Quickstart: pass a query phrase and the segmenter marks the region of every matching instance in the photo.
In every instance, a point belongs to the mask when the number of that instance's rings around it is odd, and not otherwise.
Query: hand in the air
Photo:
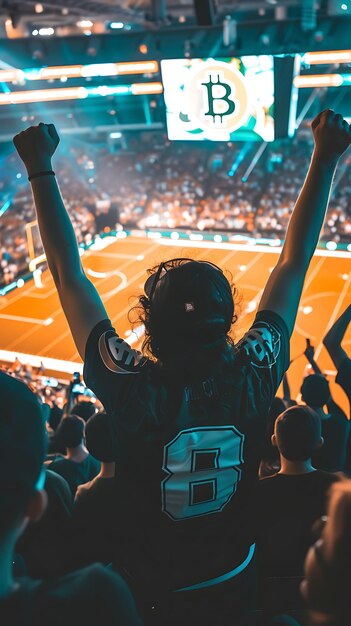
[[[308,360],[312,359],[314,358],[315,350],[314,345],[313,347],[310,343],[306,348],[304,352],[304,354]]]
[[[51,169],[51,159],[59,143],[60,139],[54,124],[47,124],[41,123],[37,126],[32,126],[14,137],[13,142],[18,153],[25,165],[29,174],[39,171],[46,168]]]
[[[351,143],[351,127],[345,119],[340,114],[336,114],[333,110],[327,109],[316,116],[311,125],[314,137],[317,155],[331,159],[339,158],[345,152]]]

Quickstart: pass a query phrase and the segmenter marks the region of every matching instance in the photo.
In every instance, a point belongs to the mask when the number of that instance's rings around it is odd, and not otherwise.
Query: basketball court
[[[245,246],[229,243],[216,243],[137,236],[124,237],[125,233],[120,233],[121,238],[107,237],[96,241],[90,249],[84,252],[82,260],[86,273],[98,289],[117,332],[136,348],[141,346],[144,328],[137,325],[134,330],[128,318],[128,312],[142,292],[147,269],[165,259],[182,256],[210,261],[229,271],[238,287],[241,315],[234,329],[235,340],[239,340],[252,323],[264,285],[278,258],[279,249],[267,246]],[[46,270],[22,286],[0,298],[1,344],[0,359],[8,361],[18,356],[22,362],[28,361],[35,365],[43,361],[48,371],[54,372],[62,379],[69,378],[72,372],[81,368],[81,361],[72,340],[50,273]],[[289,370],[292,397],[296,397],[307,360],[302,355],[308,337],[316,348],[316,358],[322,370],[327,371],[335,399],[348,411],[348,404],[342,391],[334,382],[335,372],[331,361],[322,344],[322,340],[326,330],[351,302],[351,254],[317,250],[307,276],[291,345],[292,364]],[[342,345],[351,351],[351,327]]]

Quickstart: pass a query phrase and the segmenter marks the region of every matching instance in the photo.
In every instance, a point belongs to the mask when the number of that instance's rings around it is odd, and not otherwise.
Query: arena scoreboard
[[[250,141],[261,141],[270,142],[277,138],[276,120],[282,111],[281,107],[285,107],[285,134],[290,136],[294,133],[293,78],[297,71],[295,57],[285,57],[282,61],[272,55],[250,55],[238,58],[204,59],[168,59],[161,61],[161,67],[166,113],[167,132],[169,140]],[[284,87],[284,94],[281,89],[282,81],[276,81],[276,70],[284,64],[284,75],[288,80]],[[276,106],[277,95],[279,99],[279,110]],[[281,135],[281,122],[278,126]]]

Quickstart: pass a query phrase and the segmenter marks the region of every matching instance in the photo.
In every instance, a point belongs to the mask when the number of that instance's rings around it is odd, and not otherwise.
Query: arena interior
[[[351,433],[351,152],[346,139],[351,136],[351,0],[49,0],[0,1],[0,360],[3,382],[0,436],[0,511],[10,510],[5,475],[9,469],[15,485],[27,471],[12,450],[8,422],[18,381],[28,387],[42,407],[48,444],[43,465],[44,473],[62,475],[63,487],[47,479],[48,510],[35,526],[35,514],[26,513],[25,534],[10,548],[14,567],[0,567],[0,622],[6,626],[42,626],[57,611],[57,624],[182,626],[346,625],[351,623],[346,584],[350,573]],[[125,491],[138,488],[130,477],[133,454],[127,455],[133,435],[141,447],[136,415],[120,437],[124,451],[100,456],[92,450],[108,448],[99,425],[88,428],[89,420],[105,412],[116,421],[135,406],[116,381],[115,402],[108,405],[99,372],[85,376],[71,318],[94,319],[85,300],[73,299],[76,312],[67,314],[61,277],[55,279],[54,238],[40,212],[57,214],[55,201],[39,180],[56,179],[76,237],[82,268],[102,299],[107,315],[135,365],[146,351],[148,330],[134,308],[138,303],[151,267],[161,283],[167,273],[160,264],[170,259],[185,258],[217,265],[235,288],[234,308],[237,318],[229,333],[233,354],[241,352],[261,314],[260,304],[266,285],[284,250],[285,237],[314,153],[318,157],[318,131],[310,125],[322,111],[332,110],[334,134],[327,135],[331,154],[338,149],[324,222],[306,275],[290,343],[289,363],[278,365],[278,352],[274,357],[278,380],[267,382],[259,364],[261,425],[256,430],[257,444],[244,444],[253,433],[241,435],[241,420],[250,419],[250,386],[243,388],[243,416],[229,423],[244,447],[236,464],[229,462],[222,443],[206,442],[198,453],[193,442],[191,469],[205,489],[209,471],[216,472],[210,497],[191,486],[187,512],[176,524],[165,494],[175,475],[167,464],[169,447],[189,429],[209,428],[212,407],[181,419],[164,448],[163,464],[156,479],[148,420],[144,423],[146,479],[158,480],[158,491],[145,486],[145,499],[140,507]],[[48,171],[29,170],[21,151],[22,132],[41,123],[54,124],[61,139]],[[28,590],[28,580],[50,581],[63,592],[31,591],[32,609],[16,599],[16,585]],[[231,492],[216,511],[205,502],[220,500],[221,470],[238,474]],[[162,393],[153,410],[142,389],[138,409],[160,425],[164,419]],[[18,455],[24,458],[36,445],[28,425],[17,431]],[[308,448],[312,425],[324,439],[323,447],[303,457],[301,440]],[[256,523],[240,543],[248,518],[234,511],[249,500]],[[132,521],[115,505],[112,485],[117,479]],[[74,484],[72,467],[88,460],[98,464]],[[217,383],[202,397],[196,385],[205,384],[200,376],[189,396],[215,402]],[[322,403],[309,401],[306,389],[314,386],[329,389]],[[326,155],[313,193],[327,184],[329,160]],[[280,435],[279,420],[294,409],[296,422]],[[126,526],[140,533],[141,557],[131,545]],[[159,504],[161,518],[142,526],[141,518]],[[300,441],[300,456],[288,455],[285,437]],[[182,576],[178,560],[193,547],[194,553]],[[67,441],[74,441],[80,426],[85,431],[76,445],[65,443],[63,432],[72,419]],[[140,373],[121,366],[118,354],[108,372]],[[186,378],[191,354],[175,362]],[[169,372],[155,351],[150,366]],[[163,322],[170,337],[176,332],[172,316]],[[82,594],[80,603],[67,576],[73,576]],[[320,580],[305,557],[319,561]],[[0,521],[0,550],[9,544]],[[251,594],[254,566],[260,591]],[[38,155],[40,136],[33,134],[33,155]],[[311,533],[320,517],[327,530]],[[99,561],[97,573],[78,573]],[[238,547],[223,541],[235,541],[236,526],[240,527]],[[272,317],[275,341],[284,346]],[[197,456],[204,454],[202,470],[196,471]],[[122,541],[115,538],[121,513]],[[169,413],[175,419],[175,400],[169,403]],[[275,385],[269,403],[264,393]],[[15,386],[8,400],[7,381]],[[306,231],[300,216],[301,242]],[[62,245],[62,259],[72,253]],[[215,535],[223,535],[215,552]],[[168,564],[160,575],[163,554]],[[88,576],[95,595],[89,598]],[[100,477],[105,489],[94,489]],[[171,497],[178,503],[179,485]],[[261,478],[255,487],[252,475]],[[70,611],[65,615],[63,597]]]

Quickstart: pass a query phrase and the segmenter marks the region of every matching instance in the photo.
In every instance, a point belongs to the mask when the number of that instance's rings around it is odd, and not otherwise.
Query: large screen
[[[207,59],[177,59],[161,61],[168,135],[169,140],[254,141],[274,141],[274,58],[270,55],[251,55],[239,58]]]

